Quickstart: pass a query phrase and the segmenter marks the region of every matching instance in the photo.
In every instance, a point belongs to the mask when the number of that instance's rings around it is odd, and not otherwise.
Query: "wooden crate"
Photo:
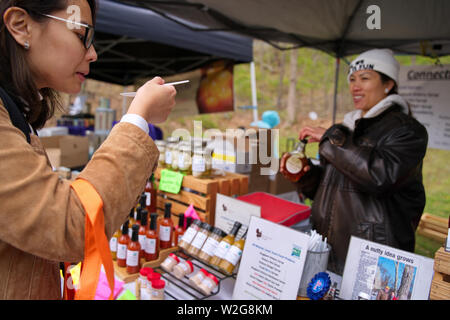
[[[450,252],[446,252],[442,246],[435,254],[434,269],[435,270],[434,275],[431,286],[430,295],[430,300],[450,300]]]
[[[448,230],[448,219],[435,216],[425,212],[422,216],[417,230],[418,234],[428,237],[440,242],[444,242],[447,236]]]
[[[167,257],[170,253],[177,251],[179,249],[178,246],[174,246],[176,247],[167,248],[167,249],[160,250],[158,259],[153,261],[146,262],[145,259],[141,259],[141,268],[144,267],[151,267],[153,268],[160,265]],[[120,267],[117,265],[117,261],[114,260],[113,263],[115,273],[119,279],[126,283],[129,283],[134,281],[139,277],[139,273],[130,274],[126,272],[126,267]]]
[[[178,222],[178,215],[185,212],[192,203],[200,219],[214,226],[215,218],[216,195],[219,193],[229,196],[240,196],[248,193],[248,176],[244,175],[226,172],[225,176],[214,176],[209,179],[202,179],[196,178],[191,175],[184,176],[181,189],[178,194],[174,194],[158,190],[157,194],[157,208],[158,214],[163,215],[164,211],[164,204],[168,202],[172,203],[173,220],[176,225]],[[157,168],[155,175],[155,183],[158,189],[161,176],[161,168]]]

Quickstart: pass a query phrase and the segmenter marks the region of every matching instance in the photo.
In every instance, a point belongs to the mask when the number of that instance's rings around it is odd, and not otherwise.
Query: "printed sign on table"
[[[238,300],[294,300],[297,298],[298,290],[306,258],[309,236],[305,234],[279,224],[257,217],[251,217],[250,223],[237,277],[233,294],[233,299]]]

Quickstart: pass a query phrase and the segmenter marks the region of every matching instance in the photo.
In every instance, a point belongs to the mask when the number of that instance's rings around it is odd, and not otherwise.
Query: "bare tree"
[[[398,299],[401,300],[407,300],[413,280],[414,272],[414,267],[413,267],[409,265],[405,265],[400,285],[398,292]]]

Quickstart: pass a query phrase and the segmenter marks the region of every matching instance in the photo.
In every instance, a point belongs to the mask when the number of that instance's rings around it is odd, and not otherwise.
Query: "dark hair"
[[[388,92],[388,95],[394,94],[398,94],[398,87],[395,81],[390,77],[383,73],[379,72],[378,73],[380,74],[382,83],[385,84],[389,81],[393,81],[394,85],[392,89]]]
[[[39,129],[43,127],[46,121],[52,117],[56,107],[61,107],[58,93],[54,90],[50,88],[42,88],[39,91],[43,98],[41,102],[36,85],[33,80],[29,67],[25,58],[25,49],[15,41],[6,27],[3,18],[5,11],[11,7],[19,7],[27,11],[33,20],[40,22],[48,19],[41,14],[51,14],[56,11],[63,10],[68,6],[68,0],[0,0],[0,12],[1,16],[0,25],[0,85],[11,94],[16,97],[20,97],[25,103],[28,108],[21,104],[17,104],[25,116],[28,122],[35,129]],[[86,0],[90,7],[93,21],[95,21],[96,9],[96,0]]]

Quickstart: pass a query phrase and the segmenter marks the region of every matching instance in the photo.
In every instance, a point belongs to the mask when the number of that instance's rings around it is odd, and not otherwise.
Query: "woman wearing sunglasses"
[[[83,260],[85,215],[82,203],[67,181],[59,179],[57,174],[53,172],[43,147],[35,133],[37,129],[42,128],[59,105],[57,91],[76,95],[89,72],[90,64],[98,59],[93,44],[96,5],[94,0],[54,0],[50,1],[18,0],[2,0],[0,4],[1,19],[0,26],[0,178],[0,299],[61,299],[61,288],[59,266],[61,261],[74,262]],[[163,86],[164,81],[158,76],[141,87],[121,122],[115,126],[108,137],[79,176],[90,183],[99,194],[103,202],[106,235],[109,239],[125,220],[145,186],[146,180],[157,166],[158,150],[148,134],[148,123],[164,122],[175,103],[176,92],[173,86]]]

